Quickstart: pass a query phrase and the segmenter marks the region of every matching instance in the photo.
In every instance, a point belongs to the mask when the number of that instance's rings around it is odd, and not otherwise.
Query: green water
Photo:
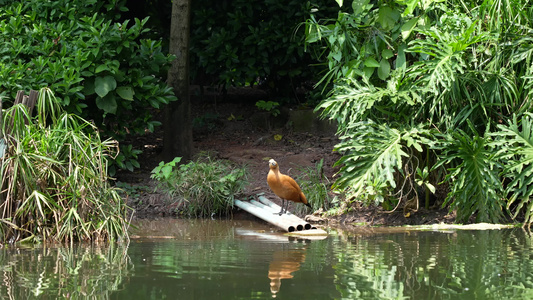
[[[279,299],[533,299],[533,293],[533,237],[521,229],[473,231],[419,232],[392,232],[382,229],[378,231],[363,229],[357,232],[331,231],[327,238],[319,240],[304,240],[285,237],[266,225],[250,221],[165,220],[138,222],[129,245],[98,246],[67,248],[0,248],[0,299],[55,299],[59,298],[82,299],[268,299],[275,297]]]

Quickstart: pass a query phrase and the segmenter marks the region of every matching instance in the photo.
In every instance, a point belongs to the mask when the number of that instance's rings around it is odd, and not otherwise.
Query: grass
[[[177,165],[182,159],[178,158],[168,163],[161,162],[159,166],[152,171],[152,178],[156,179],[159,183],[158,188],[169,194],[174,199],[179,202],[178,208],[183,213],[192,217],[207,217],[228,215],[231,211],[235,197],[241,194],[248,183],[247,176],[247,171],[245,167],[237,167],[228,162],[230,161],[213,159],[211,155],[203,152],[197,159],[186,164]]]
[[[109,185],[107,173],[107,158],[117,153],[118,144],[111,140],[102,141],[95,126],[82,118],[64,112],[51,90],[44,88],[40,90],[36,111],[36,118],[31,116],[26,106],[18,103],[5,111],[1,125],[4,143],[8,146],[3,156],[0,170],[2,189],[0,195],[0,243],[26,242],[63,242],[117,240],[127,237],[127,208],[115,189]]]
[[[295,178],[305,195],[309,203],[312,207],[312,210],[315,211],[321,208],[325,211],[331,210],[336,202],[336,197],[331,197],[331,184],[327,177],[324,175],[323,168],[324,160],[322,159],[316,163],[314,167],[304,167],[300,168],[298,173],[301,174]],[[298,205],[295,209],[298,214],[306,213],[308,208],[302,205]]]

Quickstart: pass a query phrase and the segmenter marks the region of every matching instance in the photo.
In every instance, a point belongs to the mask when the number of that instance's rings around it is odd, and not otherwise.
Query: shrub
[[[17,90],[50,87],[56,94],[67,112],[77,114],[86,119],[93,120],[94,124],[100,128],[105,136],[120,140],[130,133],[144,133],[146,129],[150,131],[161,124],[152,118],[151,111],[176,99],[171,89],[162,81],[173,57],[162,53],[161,42],[141,38],[149,31],[145,26],[147,19],[131,21],[127,20],[121,23],[112,21],[124,9],[123,1],[114,0],[104,1],[34,1],[14,1],[3,6],[0,12],[0,44],[6,45],[0,48],[0,94],[6,103],[15,97]],[[118,166],[132,170],[135,163],[128,163],[134,156],[125,157],[123,151],[119,156]]]
[[[326,16],[336,12],[329,2],[321,0],[309,1],[293,0],[289,1],[269,0],[261,2],[252,2],[244,0],[224,1],[211,0],[206,2],[193,2],[191,24],[191,74],[198,84],[222,84],[226,86],[237,86],[252,85],[259,82],[266,88],[275,92],[276,96],[294,97],[303,82],[314,80],[317,69],[308,68],[316,62],[304,48],[303,38],[298,33],[299,25],[305,21],[316,7],[320,7],[319,16]]]
[[[49,89],[40,89],[39,102],[37,106],[37,117],[31,117],[26,106],[20,104],[13,106],[6,111],[2,122],[3,142],[6,146],[0,170],[2,189],[0,196],[0,240],[4,242],[29,241],[49,241],[62,242],[112,240],[118,240],[127,235],[126,206],[116,190],[109,185],[107,174],[107,161],[117,150],[117,142],[112,140],[101,141],[97,128],[89,122],[79,117],[65,112],[61,109],[60,102]]]
[[[231,210],[236,195],[241,194],[248,183],[247,178],[247,170],[243,167],[234,167],[228,161],[220,160],[215,160],[207,154],[202,154],[196,161],[192,161],[186,164],[176,165],[180,162],[181,158],[176,158],[172,161],[168,163],[161,162],[158,167],[152,169],[152,178],[156,179],[159,183],[159,188],[166,192],[173,198],[177,199],[179,206],[187,215],[197,217],[210,217],[214,215],[227,215]]]
[[[478,221],[499,222],[505,217],[505,206],[513,210],[515,218],[523,211],[527,222],[531,222],[532,205],[530,200],[532,176],[528,169],[528,127],[520,128],[510,120],[516,113],[516,120],[523,120],[522,127],[530,121],[525,116],[532,106],[531,96],[533,88],[531,39],[527,28],[531,27],[531,4],[526,1],[509,2],[505,11],[498,8],[499,2],[429,1],[423,5],[419,2],[353,0],[349,12],[339,11],[337,19],[325,23],[311,17],[306,24],[307,43],[325,45],[321,58],[327,65],[322,81],[334,83],[332,90],[316,108],[326,117],[337,121],[341,143],[335,147],[343,156],[337,164],[341,166],[340,176],[333,186],[352,194],[347,199],[384,204],[390,199],[398,204],[404,199],[419,199],[415,183],[425,188],[427,207],[430,192],[450,188],[444,203],[457,211],[458,221],[467,221],[474,215]],[[496,136],[503,140],[496,147],[493,140]],[[500,151],[503,156],[494,156],[493,151]],[[404,196],[412,191],[416,192],[414,196]]]
[[[331,189],[331,184],[327,177],[325,176],[323,167],[324,161],[323,159],[316,163],[314,167],[310,167],[300,168],[299,171],[300,175],[297,177],[297,181],[312,208],[312,212],[322,208],[325,212],[333,208],[333,203],[335,198],[330,195]],[[301,214],[307,211],[306,207],[302,205],[296,205],[297,214]]]

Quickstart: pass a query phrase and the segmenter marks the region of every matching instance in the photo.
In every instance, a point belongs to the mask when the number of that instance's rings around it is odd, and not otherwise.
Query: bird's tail
[[[302,203],[304,203],[307,207],[312,208],[312,207],[308,202],[304,194],[303,195],[303,191],[300,195],[301,199],[302,201],[303,199]]]

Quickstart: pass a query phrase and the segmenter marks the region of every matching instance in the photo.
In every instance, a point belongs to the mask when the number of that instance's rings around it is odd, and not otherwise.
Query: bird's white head
[[[274,169],[278,167],[278,166],[277,162],[273,159],[270,159],[269,161],[269,165],[270,169]]]

